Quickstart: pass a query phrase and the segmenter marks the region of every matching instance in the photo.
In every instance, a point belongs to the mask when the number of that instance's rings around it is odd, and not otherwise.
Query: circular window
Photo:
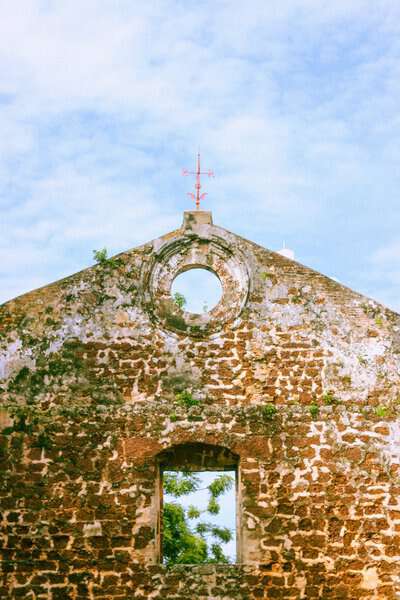
[[[181,334],[199,337],[217,332],[224,328],[225,324],[233,321],[238,317],[246,302],[249,289],[249,277],[246,260],[242,257],[235,238],[230,241],[228,232],[223,231],[223,238],[217,235],[221,230],[216,227],[208,227],[209,237],[194,235],[194,230],[188,232],[180,230],[175,235],[160,239],[153,242],[154,251],[151,256],[149,267],[143,273],[144,301],[148,312],[166,328]]]
[[[172,284],[171,291],[172,298],[177,306],[190,313],[199,314],[203,314],[208,312],[216,306],[222,297],[222,289],[221,284],[217,276],[212,271],[202,268],[191,268],[177,275]]]

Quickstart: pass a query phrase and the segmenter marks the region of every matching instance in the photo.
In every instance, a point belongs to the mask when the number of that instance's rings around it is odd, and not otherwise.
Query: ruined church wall
[[[0,365],[3,429],[1,439],[2,578],[0,598],[189,598],[349,598],[390,599],[399,594],[400,522],[399,316],[305,267],[213,226],[186,222],[185,228],[41,290],[35,291],[0,307]],[[240,565],[166,568],[159,564],[159,453],[176,445],[197,443],[222,446],[239,456]],[[227,294],[214,314],[193,321],[173,304],[167,293],[175,273],[193,264],[208,267],[219,274]],[[178,402],[181,391],[189,393],[198,404],[187,409]]]

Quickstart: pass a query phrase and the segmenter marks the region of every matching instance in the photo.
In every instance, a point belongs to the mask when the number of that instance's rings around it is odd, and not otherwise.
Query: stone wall
[[[0,598],[56,598],[254,599],[258,598],[391,599],[400,598],[400,384],[400,316],[317,273],[213,225],[208,214],[187,213],[182,228],[155,241],[111,259],[102,259],[97,266],[0,306],[0,366],[3,430],[1,438],[1,481],[2,571]],[[216,446],[237,457],[239,479],[238,500],[240,565],[177,566],[168,570],[160,564],[160,462],[167,451],[178,455],[182,444]],[[205,315],[193,316],[177,308],[168,291],[177,272],[198,265],[218,273],[224,290],[220,305]],[[191,395],[196,404],[188,409],[179,400],[182,391]]]

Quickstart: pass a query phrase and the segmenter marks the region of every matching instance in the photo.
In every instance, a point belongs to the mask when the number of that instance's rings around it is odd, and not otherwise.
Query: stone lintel
[[[211,211],[194,210],[192,211],[184,211],[183,228],[189,228],[195,225],[211,225],[213,224]]]

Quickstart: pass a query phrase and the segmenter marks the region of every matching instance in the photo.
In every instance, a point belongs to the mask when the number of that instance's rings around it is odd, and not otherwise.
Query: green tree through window
[[[207,485],[203,487],[203,473],[193,472],[180,472],[164,471],[163,476],[163,487],[165,498],[163,509],[163,562],[168,566],[179,564],[226,563],[231,561],[224,548],[233,539],[233,533],[231,529],[216,521],[215,516],[220,514],[220,501],[224,494],[232,490],[235,480],[234,475],[224,472],[213,473]],[[207,496],[207,504],[205,508],[200,508],[196,505],[186,503],[188,497],[199,492],[205,492]],[[233,505],[232,510],[234,515],[235,510]]]

